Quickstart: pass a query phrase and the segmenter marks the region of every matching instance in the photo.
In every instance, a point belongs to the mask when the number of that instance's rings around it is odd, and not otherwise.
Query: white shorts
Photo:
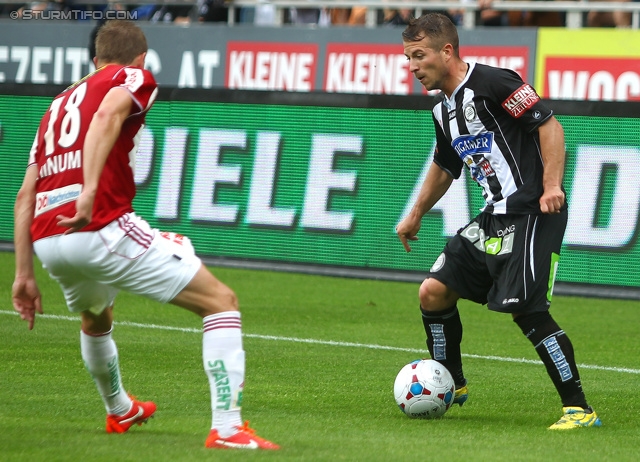
[[[44,238],[34,242],[34,249],[43,266],[62,288],[69,310],[75,312],[90,310],[97,314],[112,305],[119,291],[125,291],[165,303],[174,299],[191,280],[202,264],[188,238],[174,233],[161,232],[151,228],[147,222],[131,212],[117,219],[97,232],[81,232]]]

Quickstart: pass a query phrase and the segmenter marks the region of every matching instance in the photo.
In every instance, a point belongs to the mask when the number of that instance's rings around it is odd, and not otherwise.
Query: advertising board
[[[429,268],[448,239],[482,208],[480,189],[464,174],[424,219],[419,239],[411,253],[405,253],[395,234],[394,227],[412,205],[431,160],[435,140],[430,113],[432,98],[325,95],[298,94],[294,99],[288,92],[251,92],[224,90],[213,92],[175,90],[169,99],[157,101],[150,113],[137,157],[135,175],[139,193],[134,207],[156,227],[189,235],[200,255],[254,261],[279,262],[421,274]],[[640,246],[637,241],[640,206],[640,149],[637,145],[640,120],[629,115],[608,117],[562,112],[565,103],[557,105],[557,117],[565,128],[567,156],[566,186],[571,211],[557,280],[562,282],[632,287],[640,285]],[[37,123],[50,98],[1,94],[0,99],[0,157],[4,162],[0,174],[0,215],[11,218],[13,202],[23,174]],[[12,241],[12,220],[0,221],[0,241]]]

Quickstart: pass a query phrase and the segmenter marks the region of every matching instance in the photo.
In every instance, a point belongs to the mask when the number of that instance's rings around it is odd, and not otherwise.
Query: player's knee
[[[239,309],[238,297],[233,290],[224,284],[221,283],[216,286],[214,294],[208,298],[203,310],[203,316],[214,314],[227,311],[238,311]]]
[[[444,284],[437,280],[432,278],[429,278],[424,280],[419,289],[419,297],[421,305],[425,310],[438,310],[449,306],[456,301],[454,300],[450,300],[450,290]]]
[[[444,287],[444,285],[434,279],[429,278],[424,280],[420,286],[419,297],[420,295],[420,302],[425,302],[423,303],[429,304],[434,298],[438,298],[443,295],[443,290],[440,286]]]
[[[227,308],[226,311],[237,311],[239,308],[238,298],[234,291],[225,285],[225,292],[221,295],[223,299],[223,305]]]
[[[108,307],[98,315],[88,310],[81,312],[81,327],[82,331],[89,335],[101,335],[111,331],[113,320],[112,307]]]

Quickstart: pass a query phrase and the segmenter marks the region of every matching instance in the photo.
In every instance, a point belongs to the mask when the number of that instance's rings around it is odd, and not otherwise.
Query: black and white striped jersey
[[[465,78],[449,98],[442,92],[439,96],[433,111],[437,143],[434,162],[456,179],[460,176],[463,165],[466,165],[472,178],[482,187],[486,204],[482,211],[494,214],[519,214],[540,213],[539,200],[542,194],[543,165],[537,127],[554,113],[542,103],[536,91],[513,71],[480,64],[471,63]]]

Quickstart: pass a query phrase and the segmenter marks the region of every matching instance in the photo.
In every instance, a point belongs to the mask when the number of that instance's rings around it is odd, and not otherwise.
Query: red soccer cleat
[[[210,448],[235,449],[255,449],[276,450],[280,448],[278,445],[259,437],[255,435],[255,431],[248,426],[249,422],[245,422],[243,426],[238,428],[238,432],[229,437],[225,438],[220,437],[217,430],[212,429],[205,443],[205,447]]]
[[[154,415],[156,408],[156,404],[150,401],[148,402],[139,402],[132,397],[133,404],[131,410],[123,416],[112,414],[107,415],[106,422],[106,433],[125,433],[134,424],[141,425]]]

